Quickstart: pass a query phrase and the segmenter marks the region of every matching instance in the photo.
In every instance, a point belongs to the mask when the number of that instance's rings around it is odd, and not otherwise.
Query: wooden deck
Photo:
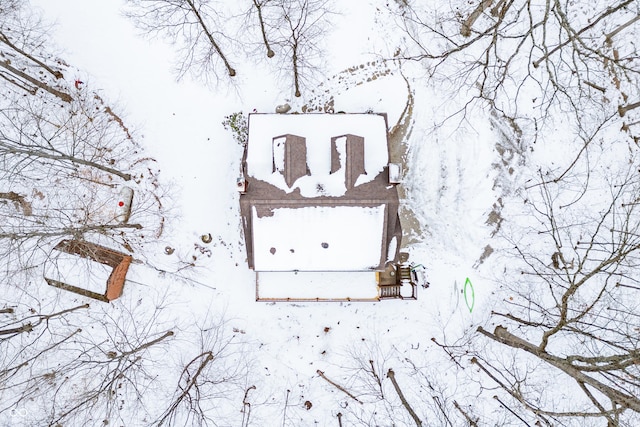
[[[377,273],[377,278],[379,290],[379,298],[382,299],[417,299],[417,284],[414,276],[412,273],[410,265],[406,264],[399,264],[389,263],[384,271]]]

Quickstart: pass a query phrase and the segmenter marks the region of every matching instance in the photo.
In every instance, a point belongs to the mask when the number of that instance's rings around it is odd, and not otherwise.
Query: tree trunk
[[[467,37],[471,36],[471,28],[475,22],[487,8],[489,8],[493,2],[493,0],[482,0],[475,9],[464,22],[460,32],[462,36]]]
[[[14,154],[24,155],[28,157],[37,157],[44,158],[56,161],[69,161],[69,162],[94,168],[117,176],[126,181],[132,180],[130,174],[121,172],[113,168],[108,167],[95,162],[68,155],[63,153],[56,152],[52,153],[48,151],[24,149],[4,144],[0,141],[0,150]]]
[[[229,76],[233,77],[236,75],[236,71],[231,66],[227,60],[221,49],[213,37],[209,29],[205,23],[203,19],[192,0],[187,0],[187,2],[197,19],[203,31],[209,40],[211,44],[220,57],[223,61],[227,69]]]
[[[492,334],[481,327],[477,331],[494,340],[514,348],[520,348],[534,355],[566,373],[568,375],[572,377],[579,383],[587,384],[599,391],[613,401],[624,407],[628,408],[640,413],[640,399],[636,397],[615,389],[585,374],[566,360],[552,355],[543,350],[531,343],[517,336],[512,334],[503,326],[497,326]]]
[[[63,78],[63,74],[58,70],[54,70],[46,64],[33,56],[22,50],[16,46],[10,41],[9,37],[0,31],[0,42],[4,43],[14,50],[35,63],[47,71],[57,79]]]
[[[422,423],[420,419],[407,401],[400,388],[395,378],[395,374],[393,370],[389,369],[387,376],[391,381],[403,405],[407,410],[415,422],[417,427],[422,427]]]
[[[323,371],[319,370],[317,370],[317,374],[322,378],[335,387],[339,390],[343,392],[353,399],[361,404],[363,404],[363,402],[361,401],[355,396],[343,387],[326,377]]]
[[[254,5],[257,11],[259,24],[260,25],[261,33],[265,46],[267,50],[267,57],[272,58],[275,54],[271,48],[267,39],[265,26],[263,17],[262,12],[262,4],[257,0],[253,0]]]
[[[292,57],[293,65],[294,81],[295,91],[295,95],[296,97],[300,97],[301,95],[299,83],[298,60],[297,51],[297,42],[295,43],[293,47],[293,53]]]
[[[36,86],[56,96],[62,100],[66,102],[70,102],[74,99],[70,95],[52,88],[46,84],[13,67],[10,64],[9,59],[4,61],[0,61],[0,67],[3,67],[11,73],[24,79]]]

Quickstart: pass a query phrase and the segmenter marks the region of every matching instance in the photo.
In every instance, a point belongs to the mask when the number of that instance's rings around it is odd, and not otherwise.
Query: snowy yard
[[[525,1],[453,3],[362,0],[357,2],[308,1],[331,14],[316,12],[323,36],[309,43],[307,76],[296,97],[291,72],[285,70],[287,39],[273,44],[274,58],[265,57],[257,24],[244,31],[248,10],[261,3],[268,17],[281,3],[294,7],[305,2],[239,2],[175,1],[181,5],[193,4],[226,29],[213,32],[230,51],[235,77],[220,59],[212,60],[216,71],[175,79],[180,46],[163,33],[145,38],[139,12],[170,1],[31,0],[18,15],[0,5],[3,129],[0,133],[0,241],[3,293],[0,299],[0,426],[413,426],[637,426],[640,422],[638,255],[640,244],[638,130],[638,62],[632,36],[639,31],[637,4],[554,5],[556,19],[569,9],[576,26],[566,33],[584,37],[584,45],[564,42],[564,27],[548,18],[558,36],[542,40],[542,30],[530,29],[515,11],[543,17],[545,4]],[[304,214],[293,217],[284,209],[262,217],[255,212],[256,270],[266,266],[259,275],[248,267],[237,183],[244,149],[222,123],[232,113],[269,113],[288,102],[291,114],[308,112],[387,113],[391,161],[402,164],[404,176],[398,187],[403,238],[400,247],[415,264],[423,264],[430,287],[418,289],[418,300],[272,302],[310,286],[321,300],[351,288],[350,299],[376,299],[374,272],[339,273],[354,263],[363,271],[376,263],[376,236],[351,235],[356,226],[380,227],[386,214],[383,204],[355,213],[346,208],[302,208]],[[62,237],[97,236],[133,256],[122,297],[108,304],[45,285],[44,260]],[[287,250],[268,254],[286,223],[331,246],[308,246],[292,237]],[[131,218],[125,223],[110,218],[119,189],[126,184],[135,188]],[[15,52],[5,34],[24,34],[18,44],[65,74],[54,78]],[[36,12],[55,26],[35,42],[28,41],[39,34],[9,30],[20,21],[24,27]],[[8,69],[20,63],[58,95],[35,86],[34,94],[10,81],[31,85]],[[68,281],[87,282],[98,292],[95,275],[85,279],[71,259],[58,266]],[[56,153],[45,156],[16,159],[15,140]],[[590,53],[606,56],[610,46],[591,31],[615,40],[616,61],[593,59]],[[484,31],[498,16],[505,20],[493,42]],[[262,123],[275,135],[294,131],[279,122]],[[314,193],[319,182],[304,178],[298,191]],[[387,162],[373,156],[365,164],[376,174]],[[295,278],[284,272],[291,263],[308,270]],[[275,180],[271,163],[255,173]],[[575,48],[582,63],[570,65],[568,50]],[[103,283],[110,269],[94,262]],[[311,169],[325,170],[331,165],[311,162]],[[345,228],[322,228],[338,220]],[[532,67],[525,50],[541,63]],[[56,145],[61,137],[71,148]]]

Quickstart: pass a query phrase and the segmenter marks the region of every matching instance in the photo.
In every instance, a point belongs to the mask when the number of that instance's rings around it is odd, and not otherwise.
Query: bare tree
[[[158,235],[162,228],[161,192],[153,159],[145,157],[142,148],[116,112],[86,85],[78,89],[63,78],[67,65],[51,53],[45,28],[23,2],[4,2],[0,8],[3,19],[0,29],[0,159],[0,276],[5,290],[0,316],[0,413],[4,420],[15,410],[29,410],[25,424],[52,425],[90,417],[115,418],[120,411],[115,395],[126,392],[133,397],[153,375],[145,378],[146,364],[143,354],[169,337],[167,330],[158,330],[154,324],[143,326],[134,334],[124,336],[129,327],[118,316],[81,303],[61,304],[42,279],[44,265],[52,248],[62,239],[99,240],[132,252],[141,250],[144,234]],[[117,212],[120,191],[126,185],[137,195],[125,221]]]
[[[156,168],[151,159],[144,159],[141,148],[130,137],[100,101],[91,96],[73,101],[69,107],[61,108],[44,100],[19,97],[13,98],[12,106],[4,109],[0,115],[3,126],[0,132],[0,174],[4,186],[0,199],[0,254],[5,265],[26,271],[36,266],[46,258],[51,247],[64,238],[83,239],[98,235],[109,238],[110,243],[132,251],[139,246],[140,236],[145,232],[158,235],[162,226],[162,206]],[[124,185],[135,190],[135,202],[125,223],[118,219],[118,196]]]
[[[281,50],[288,63],[287,68],[281,68],[281,72],[285,75],[291,76],[293,83],[295,97],[300,97],[304,86],[310,84],[313,80],[313,76],[321,67],[323,55],[323,47],[324,35],[329,29],[329,17],[331,13],[331,5],[330,0],[277,0],[271,5],[272,11],[268,26],[273,40],[273,46]]]
[[[85,240],[117,246],[119,250],[143,255],[145,243],[162,234],[163,220],[162,190],[154,160],[146,156],[135,135],[111,106],[91,90],[89,83],[77,89],[62,78],[68,66],[47,53],[48,45],[2,26],[0,36],[0,58],[8,61],[0,71],[0,162],[0,278],[6,291],[0,303],[0,417],[5,421],[16,411],[27,411],[29,416],[13,425],[138,424],[151,423],[156,416],[160,422],[206,422],[212,417],[241,417],[248,426],[252,399],[245,381],[246,361],[237,341],[223,334],[223,327],[216,322],[199,329],[199,346],[186,357],[176,376],[177,392],[168,399],[165,413],[158,414],[154,391],[162,395],[163,380],[172,365],[165,357],[169,347],[183,331],[165,318],[166,301],[148,296],[139,300],[123,298],[111,304],[83,304],[83,297],[71,296],[80,302],[69,305],[42,281],[43,264],[50,262],[49,251],[62,239]],[[134,191],[133,202],[125,220],[117,213],[119,194],[124,187]],[[187,2],[195,13],[207,9],[199,3]],[[196,245],[202,255],[209,249]],[[11,6],[7,1],[0,8]]]
[[[612,120],[618,121],[632,137],[637,138],[638,133],[636,113],[622,121],[621,115],[638,112],[633,88],[637,87],[640,75],[636,45],[633,38],[633,28],[637,28],[640,11],[633,0],[610,2],[581,3],[550,1],[539,4],[528,0],[481,0],[457,8],[455,4],[440,3],[435,7],[414,5],[391,6],[410,42],[399,56],[406,60],[421,62],[429,71],[430,78],[457,94],[462,94],[462,112],[474,105],[487,105],[519,124],[522,129],[541,138],[560,121],[566,127],[575,126],[574,135],[580,144],[586,143],[580,134],[591,134],[605,122]]]
[[[425,65],[431,79],[451,91],[452,96],[460,101],[460,115],[477,106],[487,107],[519,133],[523,145],[528,151],[556,149],[558,129],[563,129],[563,156],[530,167],[539,172],[520,193],[527,209],[522,212],[510,206],[503,215],[514,252],[497,278],[502,287],[504,300],[494,310],[491,328],[480,328],[480,345],[470,338],[460,348],[447,344],[453,358],[465,367],[474,348],[473,367],[491,380],[482,387],[497,386],[503,391],[495,399],[514,421],[547,425],[581,421],[588,425],[635,425],[638,418],[638,342],[633,333],[637,327],[638,253],[637,172],[638,106],[633,94],[640,77],[637,46],[632,35],[640,14],[636,1],[582,3],[551,1],[539,3],[526,0],[480,0],[464,5],[440,3],[434,7],[406,2],[389,3],[409,42],[399,57]],[[564,390],[571,399],[562,400]]]
[[[26,8],[24,2],[8,1],[1,6],[0,13],[2,20],[0,27],[0,49],[2,56],[0,63],[0,77],[10,92],[28,93],[34,95],[43,92],[53,95],[58,99],[66,103],[71,102],[72,98],[63,79],[63,73],[64,63],[47,49],[42,49],[47,40],[49,27],[40,20],[39,16]]]
[[[530,220],[509,223],[507,235],[513,247],[512,256],[508,256],[501,280],[503,302],[492,313],[494,327],[490,331],[480,326],[477,331],[496,345],[443,346],[463,366],[471,358],[472,364],[504,393],[494,398],[517,418],[546,425],[564,423],[566,419],[583,420],[588,425],[601,425],[603,418],[609,426],[635,425],[640,418],[640,383],[638,330],[640,241],[639,189],[637,154],[625,154],[627,145],[612,143],[598,159],[593,154],[586,156],[591,161],[575,165],[560,179],[551,179],[543,173],[524,195],[525,209],[519,217]],[[577,170],[586,170],[589,179]]]
[[[243,49],[252,61],[256,60],[257,45],[268,59],[280,54],[285,60],[270,64],[280,75],[292,79],[295,96],[300,97],[304,86],[310,84],[323,63],[323,42],[330,23],[329,16],[332,12],[331,0],[251,0],[245,5],[238,5],[245,10],[235,10],[219,1],[209,0],[129,0],[126,13],[145,34],[164,36],[179,47],[178,74],[179,78],[189,73],[206,82],[220,80],[220,69],[224,68],[229,77],[237,75],[226,52],[236,52]],[[232,37],[233,22],[238,22],[238,34]]]
[[[199,328],[195,355],[187,356],[177,378],[176,390],[165,405],[165,409],[155,422],[159,425],[212,426],[221,424],[237,424],[238,414],[242,414],[243,424],[249,425],[250,414],[247,410],[249,388],[256,386],[246,386],[250,365],[242,342],[236,334],[229,334],[223,321],[206,321]]]
[[[170,41],[178,47],[177,73],[180,79],[188,73],[206,82],[220,79],[220,68],[223,68],[228,76],[232,77],[236,75],[236,71],[232,66],[225,53],[225,49],[230,49],[231,40],[225,34],[224,22],[226,18],[218,11],[223,8],[221,2],[209,0],[129,0],[126,14],[146,35],[167,37]]]
[[[161,192],[153,159],[144,156],[143,150],[118,114],[86,85],[78,90],[62,78],[67,65],[48,51],[46,30],[35,14],[23,11],[24,3],[1,12],[6,14],[0,30],[0,52],[8,65],[1,70],[0,86],[4,89],[0,96],[0,257],[8,282],[22,283],[33,279],[33,272],[47,258],[49,249],[63,238],[82,239],[99,236],[130,251],[140,247],[141,232],[160,235],[163,222]],[[118,219],[118,193],[126,186],[135,191],[135,201],[125,221]],[[28,275],[19,280],[11,274],[16,272]]]
[[[272,58],[276,55],[271,46],[272,43],[270,29],[268,22],[272,8],[276,0],[251,0],[248,8],[244,14],[244,20],[241,25],[242,31],[257,29],[259,33],[260,45],[260,52],[264,52],[267,58]],[[252,56],[253,52],[248,52]],[[247,38],[244,36],[243,40]]]
[[[150,402],[144,392],[157,380],[167,346],[175,333],[171,330],[163,330],[164,301],[148,298],[153,301],[124,304],[118,302],[108,306],[97,304],[91,308],[87,303],[48,314],[30,314],[25,304],[16,304],[11,314],[13,318],[3,323],[0,344],[3,356],[0,362],[0,395],[3,403],[0,414],[6,414],[17,408],[25,408],[30,415],[27,420],[39,425],[59,425],[78,421],[98,423],[141,421],[150,411]]]
[[[343,359],[339,364],[340,370],[332,374],[340,384],[352,397],[341,404],[341,417],[347,425],[390,425],[395,423],[405,425],[451,425],[451,420],[459,422],[454,413],[453,399],[449,397],[452,393],[441,380],[432,378],[433,368],[425,365],[417,365],[396,348],[381,337],[375,337],[352,344],[348,347]],[[439,360],[436,364],[441,370],[445,370],[446,364]]]
[[[10,306],[6,307],[0,317],[0,387],[0,393],[2,404],[0,408],[0,418],[6,418],[17,411],[24,412],[25,417],[31,412],[24,406],[29,404],[28,396],[32,395],[34,398],[40,382],[46,383],[47,375],[36,379],[32,375],[39,367],[47,366],[46,360],[78,336],[82,329],[72,326],[68,328],[64,327],[68,322],[72,322],[78,312],[85,311],[89,306],[85,304],[45,314],[44,309],[40,313],[37,307],[28,309],[27,305],[13,300]],[[22,421],[28,422],[29,418]]]

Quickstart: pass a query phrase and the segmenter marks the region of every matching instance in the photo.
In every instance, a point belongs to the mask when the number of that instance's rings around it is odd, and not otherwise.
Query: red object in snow
[[[78,79],[76,79],[74,85],[76,89],[80,89],[80,85],[84,84],[85,83]]]
[[[120,191],[120,196],[116,199],[118,206],[115,210],[115,218],[118,222],[123,223],[127,222],[131,213],[131,210],[133,198],[133,189],[129,187],[123,186]]]

